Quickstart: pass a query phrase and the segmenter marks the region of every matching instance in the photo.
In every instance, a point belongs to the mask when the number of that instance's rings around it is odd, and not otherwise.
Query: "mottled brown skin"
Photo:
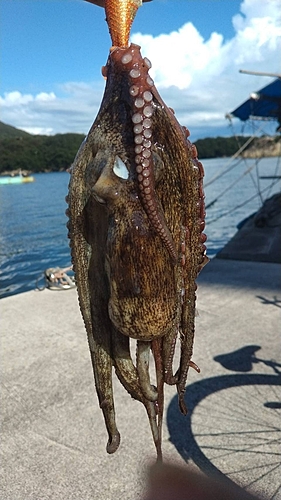
[[[99,402],[103,412],[109,437],[107,452],[112,453],[118,448],[120,437],[116,426],[112,385],[112,365],[119,379],[131,396],[143,403],[146,408],[159,460],[161,457],[161,431],[164,401],[163,387],[165,383],[177,385],[180,409],[185,415],[184,393],[188,368],[195,365],[191,361],[194,332],[196,276],[207,260],[205,256],[204,212],[204,197],[202,188],[203,168],[196,158],[196,150],[187,139],[187,132],[179,125],[172,112],[163,102],[151,80],[149,88],[152,94],[151,145],[145,148],[149,153],[148,174],[150,190],[147,198],[143,191],[143,181],[137,169],[135,134],[132,116],[136,113],[134,100],[147,90],[143,83],[148,74],[148,64],[141,58],[139,46],[132,46],[111,51],[106,68],[107,80],[104,96],[98,115],[74,162],[69,189],[69,234],[80,305],[87,332]],[[137,97],[131,94],[132,82],[127,63],[122,64],[122,56],[133,53],[133,64],[142,70],[132,83],[140,89]],[[148,366],[150,349],[155,359],[157,387],[151,386]],[[173,374],[172,365],[177,336],[181,343],[181,356],[179,369]],[[127,168],[127,179],[117,176],[115,168],[118,157]],[[137,354],[136,367],[131,360],[129,338],[137,339]]]

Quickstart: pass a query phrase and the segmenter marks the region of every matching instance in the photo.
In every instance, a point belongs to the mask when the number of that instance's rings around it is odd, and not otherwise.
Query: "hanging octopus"
[[[162,457],[161,444],[161,433],[164,405],[164,383],[175,385],[178,393],[180,411],[187,414],[184,398],[187,374],[190,366],[199,369],[191,359],[193,347],[196,292],[196,277],[208,260],[205,254],[203,175],[203,168],[197,157],[196,147],[188,141],[189,131],[177,122],[173,112],[162,100],[149,73],[151,65],[147,57],[142,57],[139,45],[129,44],[130,27],[141,0],[88,0],[104,6],[113,45],[102,73],[106,78],[106,87],[99,112],[74,161],[68,195],[69,236],[80,306],[87,333],[98,397],[108,434],[107,453],[114,453],[120,444],[120,435],[116,426],[112,381],[113,366],[121,383],[131,396],[145,405],[159,461]],[[172,366],[178,339],[181,347],[179,366],[175,374]],[[130,339],[136,339],[137,345],[136,361],[131,360]],[[152,352],[157,380],[152,384],[149,367]]]

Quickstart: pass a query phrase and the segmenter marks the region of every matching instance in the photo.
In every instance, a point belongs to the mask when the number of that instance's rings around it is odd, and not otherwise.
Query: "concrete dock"
[[[1,325],[1,414],[2,423],[0,500],[8,500],[134,500],[143,498],[146,466],[155,460],[155,452],[145,411],[140,403],[132,400],[117,380],[115,380],[115,400],[118,426],[121,434],[121,445],[116,454],[108,456],[105,450],[107,435],[95,391],[87,340],[77,301],[76,289],[64,291],[33,291],[2,299],[0,303]],[[215,472],[222,474],[243,487],[268,499],[281,500],[280,431],[281,314],[281,264],[275,264],[213,259],[204,269],[198,279],[197,303],[199,314],[197,318],[193,359],[201,368],[200,375],[191,369],[187,382],[186,402],[190,410],[189,416],[182,418],[177,407],[176,391],[174,387],[166,387],[165,419],[163,433],[163,452],[165,460],[203,473]]]

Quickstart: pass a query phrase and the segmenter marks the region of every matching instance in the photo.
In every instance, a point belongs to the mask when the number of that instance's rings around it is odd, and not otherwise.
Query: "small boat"
[[[16,175],[14,176],[0,176],[0,185],[12,184],[16,184],[29,183],[34,182],[34,180],[35,180],[33,176]]]

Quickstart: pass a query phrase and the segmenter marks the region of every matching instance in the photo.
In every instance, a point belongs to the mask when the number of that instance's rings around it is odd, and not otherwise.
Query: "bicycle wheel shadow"
[[[224,389],[235,388],[241,386],[259,386],[263,385],[272,386],[281,386],[281,374],[278,369],[281,365],[272,361],[260,359],[254,356],[261,346],[252,345],[246,346],[234,352],[216,356],[214,360],[219,363],[228,370],[234,371],[239,373],[234,373],[216,376],[211,378],[204,379],[187,386],[186,395],[186,401],[188,409],[188,416],[184,416],[179,412],[177,396],[172,399],[167,411],[167,423],[171,441],[179,453],[186,462],[191,460],[204,472],[208,474],[216,475],[233,484],[233,481],[226,476],[206,455],[206,451],[202,450],[192,429],[192,420],[195,410],[208,396],[213,395]],[[272,368],[275,374],[257,374],[249,373],[253,367],[253,363],[262,363]],[[281,408],[281,402],[273,400],[263,401],[264,408],[270,408],[274,411]],[[210,416],[207,416],[210,429]],[[213,439],[214,434],[210,433]],[[247,439],[247,433],[244,438]],[[215,426],[218,422],[214,422]]]

